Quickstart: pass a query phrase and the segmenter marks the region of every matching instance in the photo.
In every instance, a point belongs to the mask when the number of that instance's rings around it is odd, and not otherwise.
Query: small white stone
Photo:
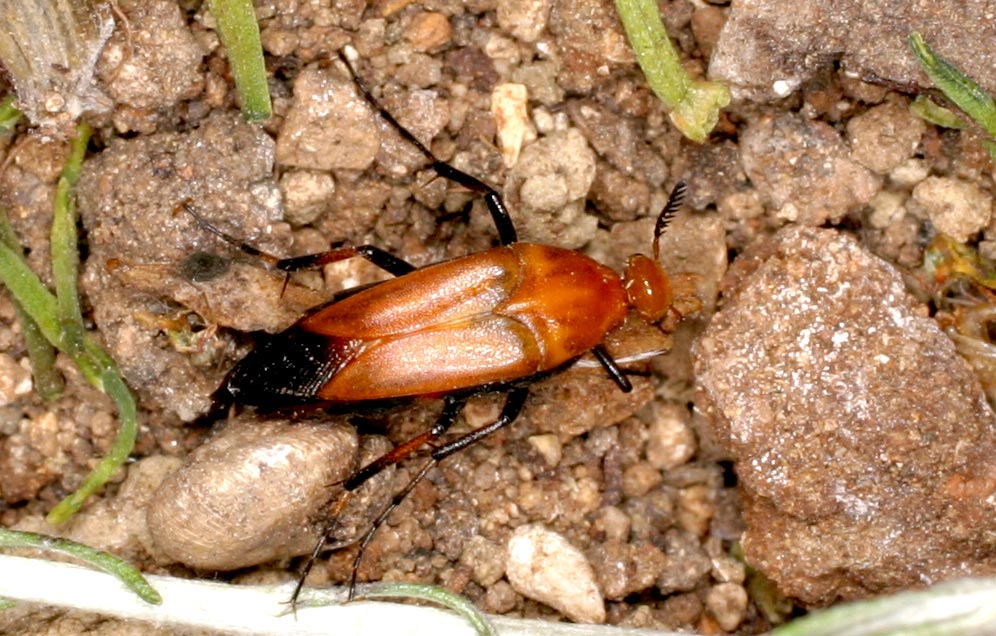
[[[6,353],[0,353],[0,406],[8,405],[30,392],[33,386],[30,370],[19,363]]]
[[[706,608],[719,624],[722,629],[728,632],[737,628],[744,619],[748,600],[748,595],[742,586],[732,583],[721,583],[709,589],[706,595]]]
[[[784,97],[789,95],[798,87],[799,83],[797,80],[777,80],[772,83],[772,90],[775,95],[779,97]]]
[[[558,465],[562,456],[562,446],[557,436],[553,434],[543,434],[529,437],[528,442],[544,459],[549,467],[553,467]]]
[[[558,610],[573,621],[585,623],[603,623],[606,617],[603,597],[598,588],[593,568],[583,554],[562,536],[539,525],[528,525],[517,528],[508,542],[508,562],[506,568],[506,575],[513,588],[519,593]]]
[[[497,128],[497,136],[505,167],[512,167],[517,163],[523,144],[536,139],[536,131],[532,128],[527,107],[528,101],[528,92],[525,85],[516,83],[498,84],[493,90],[491,98],[491,109]]]

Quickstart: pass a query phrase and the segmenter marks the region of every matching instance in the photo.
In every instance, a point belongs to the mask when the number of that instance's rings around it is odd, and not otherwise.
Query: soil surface
[[[97,131],[78,189],[84,257],[81,283],[88,326],[119,365],[140,406],[141,427],[132,462],[65,528],[48,527],[43,515],[76,487],[115,438],[114,405],[60,356],[66,391],[52,403],[36,397],[12,299],[0,293],[0,521],[5,526],[68,536],[132,560],[150,572],[254,582],[264,575],[292,580],[339,497],[335,484],[356,467],[431,427],[444,403],[422,398],[396,409],[284,420],[243,409],[226,422],[205,423],[213,392],[236,362],[258,342],[344,289],[385,279],[386,273],[358,258],[285,277],[219,239],[203,222],[280,258],[321,252],[337,242],[375,245],[419,267],[493,247],[499,237],[482,197],[426,169],[426,159],[368,106],[335,53],[348,44],[356,50],[355,71],[384,107],[442,160],[496,188],[510,209],[520,239],[578,249],[620,271],[630,253],[649,253],[656,218],[677,181],[689,182],[686,204],[661,239],[661,260],[674,278],[680,301],[658,330],[633,317],[605,343],[618,359],[661,349],[669,353],[624,364],[634,389],[624,394],[591,356],[533,385],[517,422],[435,466],[374,536],[360,564],[359,579],[435,582],[465,595],[487,612],[709,633],[761,634],[797,610],[996,569],[992,527],[993,454],[991,291],[961,265],[996,255],[992,162],[977,131],[938,128],[912,113],[909,105],[930,86],[905,42],[912,30],[991,91],[996,89],[991,2],[911,2],[887,15],[869,2],[660,2],[661,14],[691,75],[725,82],[735,95],[706,144],[685,141],[641,75],[612,3],[604,0],[452,0],[303,3],[279,0],[256,3],[275,115],[260,126],[244,122],[213,18],[199,2],[121,0],[117,27],[97,63],[91,121]],[[50,283],[48,239],[54,187],[68,148],[58,135],[21,130],[1,140],[0,198],[36,272]],[[335,541],[349,544],[423,465],[416,459],[383,473],[350,498],[333,528]],[[357,547],[348,545],[323,556],[306,581],[312,587],[348,582]],[[455,426],[455,435],[495,421],[504,397],[473,397]],[[64,630],[72,618],[10,613],[0,616],[0,631]]]

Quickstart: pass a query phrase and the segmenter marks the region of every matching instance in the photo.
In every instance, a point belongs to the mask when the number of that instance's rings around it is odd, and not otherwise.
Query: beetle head
[[[660,250],[660,239],[669,222],[681,207],[687,187],[686,181],[679,181],[672,190],[666,204],[659,215],[655,226],[653,244],[653,258],[640,254],[631,256],[628,260],[622,277],[629,305],[634,309],[647,321],[653,323],[659,322],[671,308],[674,296],[670,279],[659,262]]]
[[[641,254],[635,254],[628,259],[622,278],[629,305],[639,313],[641,317],[651,323],[656,323],[661,320],[670,309],[672,304],[673,294],[670,280],[663,268],[656,260]]]

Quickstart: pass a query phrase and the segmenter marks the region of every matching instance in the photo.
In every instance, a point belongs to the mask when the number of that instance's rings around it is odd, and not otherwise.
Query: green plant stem
[[[92,131],[88,124],[82,123],[77,126],[77,136],[70,144],[70,153],[56,187],[53,222],[51,232],[52,267],[60,322],[63,332],[64,346],[72,355],[78,355],[83,349],[83,325],[78,292],[79,255],[78,250],[77,216],[72,191],[78,181],[83,159]]]
[[[251,0],[208,0],[209,10],[217,21],[220,37],[226,49],[238,92],[242,101],[242,111],[248,121],[255,122],[267,119],[271,114],[271,105],[258,26]]]
[[[471,625],[479,636],[497,636],[496,630],[488,619],[469,599],[439,586],[422,584],[394,582],[369,585],[357,599],[396,598],[417,599],[433,602],[443,606],[463,616]]]
[[[49,401],[61,394],[64,384],[62,376],[55,367],[56,349],[45,337],[38,325],[15,299],[14,303],[16,315],[24,336],[34,379],[36,390],[44,400]],[[0,242],[10,249],[23,263],[23,256],[15,234],[4,211],[0,209]]]
[[[81,560],[119,578],[124,584],[146,602],[157,605],[162,602],[161,596],[148,582],[136,568],[116,556],[67,539],[56,538],[43,535],[0,528],[0,548],[34,548],[68,555]]]
[[[0,280],[8,289],[15,299],[35,322],[46,339],[56,347],[61,348],[62,342],[62,333],[57,320],[57,305],[55,297],[44,287],[19,254],[0,241]]]
[[[113,360],[84,334],[77,293],[78,263],[75,211],[71,203],[72,187],[78,179],[89,133],[89,128],[82,124],[57,188],[52,245],[53,270],[58,297],[49,292],[24,261],[19,252],[0,240],[0,279],[49,342],[72,358],[88,382],[109,395],[118,407],[119,431],[111,449],[84,480],[79,489],[60,502],[48,515],[48,521],[55,524],[63,522],[79,509],[87,498],[105,484],[121,466],[131,452],[137,433],[136,405]]]
[[[80,123],[77,138],[72,142],[70,155],[57,185],[52,233],[52,259],[62,344],[61,349],[72,356],[90,382],[108,394],[118,406],[120,425],[118,435],[110,451],[91,472],[77,490],[62,501],[49,513],[48,520],[53,523],[65,521],[82,506],[86,499],[104,485],[125,461],[133,448],[137,430],[135,402],[119,374],[113,361],[89,339],[85,337],[77,285],[79,268],[77,218],[72,191],[79,179],[87,144],[92,131],[86,123]]]
[[[677,52],[670,40],[659,14],[656,0],[616,0],[616,6],[628,38],[650,87],[671,111],[670,116],[672,122],[685,136],[694,141],[702,143],[717,123],[720,110],[730,103],[730,91],[723,84],[692,79],[682,66]]]

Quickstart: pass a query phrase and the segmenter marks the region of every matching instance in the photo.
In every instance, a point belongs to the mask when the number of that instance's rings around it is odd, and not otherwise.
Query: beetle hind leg
[[[290,601],[291,606],[295,607],[305,581],[320,554],[327,549],[346,546],[329,545],[330,540],[334,538],[337,531],[337,520],[343,512],[352,494],[370,479],[389,467],[407,459],[420,450],[435,441],[451,427],[466,403],[466,397],[450,395],[445,398],[443,409],[430,430],[403,443],[356,471],[342,483],[343,491],[329,513],[318,542],[303,566]],[[387,516],[422,478],[418,477],[403,492],[396,496],[386,511],[375,519],[370,530],[362,537],[358,554],[354,563],[348,598],[353,599],[355,589],[357,568],[365,547]]]
[[[515,421],[523,408],[529,389],[523,385],[509,390],[502,412],[496,421],[472,431],[433,449],[429,459],[401,491],[395,495],[390,503],[378,516],[360,541],[358,551],[354,560],[347,599],[351,600],[355,597],[358,569],[364,552],[376,532],[390,515],[424,478],[433,467],[447,457],[481,440]]]
[[[336,531],[336,519],[342,512],[351,493],[385,468],[409,458],[417,451],[430,445],[452,426],[469,396],[465,394],[460,396],[446,396],[443,410],[432,429],[404,443],[356,472],[343,483],[344,492],[330,512],[329,520],[319,541],[303,568],[290,601],[291,605],[295,606],[307,576],[321,552],[327,548]],[[347,600],[354,599],[359,566],[366,548],[377,531],[391,514],[425,477],[434,466],[445,458],[479,441],[514,422],[523,408],[528,392],[528,387],[520,386],[509,390],[501,413],[497,420],[432,449],[429,458],[407,484],[376,517],[359,541],[358,550],[353,562]]]

